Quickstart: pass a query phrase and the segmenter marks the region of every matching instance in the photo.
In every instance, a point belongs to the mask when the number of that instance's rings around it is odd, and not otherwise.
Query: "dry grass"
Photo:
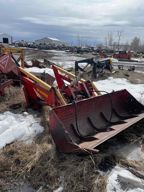
[[[35,142],[29,145],[26,145],[22,143],[15,143],[5,147],[0,153],[0,162],[1,166],[0,171],[1,172],[0,177],[0,191],[8,183],[15,182],[18,178],[25,179],[31,183],[34,188],[39,189],[41,186],[43,192],[48,191],[52,191],[60,186],[62,186],[66,192],[105,192],[106,190],[107,176],[102,176],[97,172],[99,165],[108,154],[106,153],[103,154],[101,153],[91,156],[85,156],[69,155],[59,154],[55,149],[48,134],[47,128],[44,133],[37,138]],[[144,170],[144,166],[143,163],[133,161],[129,161],[118,156],[109,156],[109,159],[113,159],[113,161],[121,166],[125,167],[131,171],[130,167],[137,170]],[[136,171],[135,174],[139,174]]]
[[[0,152],[0,160],[2,176],[4,180],[2,183],[0,182],[1,189],[5,188],[5,183],[7,182],[9,183],[14,182],[20,179],[24,180],[29,181],[34,188],[38,189],[42,186],[43,191],[52,191],[62,185],[65,191],[70,192],[86,192],[90,191],[93,192],[104,191],[106,184],[106,179],[99,176],[97,171],[98,165],[103,157],[101,154],[99,154],[92,156],[87,156],[67,155],[57,152],[54,144],[49,133],[47,121],[47,115],[43,114],[43,122],[42,122],[46,129],[32,144],[26,145],[20,142],[17,142],[7,146],[2,150]],[[98,182],[101,181],[101,183]]]
[[[129,168],[128,167],[134,168],[138,170],[141,170],[142,168],[143,167],[144,168],[142,165],[143,165],[142,162],[134,161],[136,160],[132,160],[122,159],[123,158],[119,159],[118,164],[119,162],[120,167],[121,166]]]
[[[23,107],[24,107],[24,104],[25,100],[24,95],[20,87],[16,87],[10,86],[10,87],[5,89],[5,94],[4,96],[0,96],[0,112],[5,112],[3,111],[11,110],[11,106],[19,104],[20,105]]]
[[[56,150],[50,135],[49,134],[47,114],[46,113],[47,109],[43,109],[43,116],[42,123],[45,127],[45,131],[30,145],[26,145],[22,143],[15,143],[5,147],[1,152],[0,159],[1,168],[0,168],[2,180],[0,180],[0,189],[2,189],[6,182],[13,182],[20,178],[26,180],[30,182],[34,188],[38,189],[42,186],[42,191],[52,191],[60,186],[62,186],[66,192],[105,192],[106,190],[107,176],[101,176],[97,171],[101,162],[104,162],[104,158],[109,160],[105,162],[107,163],[110,159],[110,164],[114,162],[124,167],[129,168],[133,168],[137,170],[142,169],[142,164],[132,161],[128,161],[117,155],[116,157],[108,154],[107,152],[96,154],[92,156],[87,156],[67,155],[59,153]],[[123,138],[126,142],[134,142],[141,138],[142,130],[142,123],[141,123],[134,128],[137,128],[140,126],[138,133],[133,127],[130,132],[126,131],[125,134],[123,132],[118,138],[119,139]],[[123,135],[123,133],[125,135],[125,139]]]
[[[109,159],[114,162],[128,168],[143,169],[144,171],[144,164],[132,161],[128,161],[117,155],[117,157],[108,155],[107,149],[108,145],[106,144],[105,148],[104,153],[100,153],[92,156],[90,154],[89,156],[65,155],[57,152],[53,143],[51,136],[49,135],[48,122],[48,109],[43,107],[42,114],[42,123],[45,127],[45,131],[40,135],[36,139],[32,144],[28,145],[23,144],[17,142],[7,146],[2,150],[0,152],[0,192],[5,188],[5,186],[15,182],[20,179],[29,181],[35,189],[39,189],[41,186],[43,192],[48,191],[52,191],[60,186],[62,186],[66,192],[105,192],[106,190],[107,176],[101,176],[97,171],[100,163],[104,160],[105,156],[109,156],[108,160]],[[117,139],[123,142],[128,143],[142,142],[142,136],[144,132],[143,127],[143,121],[118,136]]]
[[[0,158],[2,178],[7,181],[13,179],[24,178],[30,182],[34,188],[38,189],[42,186],[44,191],[48,189],[55,189],[60,186],[63,186],[64,190],[69,192],[96,191],[104,191],[106,184],[106,180],[104,177],[100,177],[96,170],[97,170],[97,164],[101,161],[101,157],[98,155],[94,157],[88,156],[84,157],[72,155],[68,155],[60,154],[53,152],[53,149],[51,145],[46,143],[38,144],[34,143],[30,145],[25,145],[21,143],[16,143],[6,147],[2,151],[1,149],[1,154]]]
[[[60,186],[63,186],[65,192],[105,192],[106,190],[107,176],[101,176],[97,171],[100,163],[104,160],[105,156],[109,156],[106,152],[97,154],[92,156],[88,156],[66,155],[56,152],[56,151],[51,138],[48,132],[48,127],[47,128],[44,133],[37,138],[35,142],[29,145],[26,145],[22,143],[15,143],[5,147],[4,149],[0,151],[0,162],[1,166],[0,171],[1,172],[0,177],[0,189],[2,189],[7,182],[13,182],[20,178],[24,180],[25,179],[31,183],[34,188],[38,189],[42,186],[42,191],[52,191]],[[144,170],[144,165],[139,162],[129,161],[117,155],[117,157],[113,156],[108,157],[116,163],[124,167],[129,168],[133,168],[137,170]],[[125,137],[128,138],[128,135]],[[46,122],[44,122],[46,126]]]
[[[107,176],[103,176],[99,175],[95,181],[94,184],[93,188],[93,192],[106,192],[107,178]]]

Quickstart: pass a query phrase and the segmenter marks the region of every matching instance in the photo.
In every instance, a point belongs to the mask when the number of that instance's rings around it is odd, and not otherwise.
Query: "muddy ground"
[[[142,147],[144,149],[143,137],[144,133],[144,120],[103,144],[99,148],[100,152],[97,154],[91,154],[84,156],[80,155],[66,154],[59,153],[56,149],[54,144],[48,131],[47,107],[40,111],[41,123],[44,126],[45,130],[42,134],[37,137],[32,144],[26,145],[20,142],[16,142],[8,145],[3,149],[0,150],[0,191],[19,192],[52,192],[57,190],[57,192],[106,192],[106,188],[107,176],[110,170],[117,164],[122,166],[129,170],[132,170],[135,175],[138,175],[138,170],[144,171],[144,164],[134,160],[128,160],[123,156],[117,152],[117,148],[122,148],[127,145],[135,144]],[[25,111],[25,99],[21,87],[12,87],[6,91],[5,97],[0,97],[0,113],[9,110],[15,113]],[[112,74],[106,74],[105,77],[101,77],[101,79],[111,76],[115,78],[120,77],[120,78],[124,77],[134,83],[144,83],[144,75],[138,73],[126,71],[119,71]],[[48,53],[42,52],[37,52],[33,51],[28,51],[27,57],[32,58],[32,57],[41,59]],[[53,57],[52,53],[49,57]]]

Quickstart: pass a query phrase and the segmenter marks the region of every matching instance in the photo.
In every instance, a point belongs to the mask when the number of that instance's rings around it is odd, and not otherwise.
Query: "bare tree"
[[[140,47],[141,43],[139,42],[141,42],[139,37],[134,37],[131,43],[131,49],[134,51],[139,51],[140,49]]]
[[[121,31],[117,31],[117,35],[118,39],[117,46],[119,52],[120,49],[120,43],[122,35],[123,32]]]

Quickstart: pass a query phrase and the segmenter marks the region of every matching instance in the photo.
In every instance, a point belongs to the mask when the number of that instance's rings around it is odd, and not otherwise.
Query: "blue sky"
[[[0,32],[8,33],[13,35],[14,39],[19,39],[34,40],[43,37],[54,37],[63,40],[68,41],[72,43],[78,41],[78,39],[85,43],[90,42],[94,43],[104,41],[108,33],[112,32],[115,41],[117,41],[117,31],[122,31],[122,41],[129,41],[135,36],[139,36],[143,41],[144,37],[144,0],[57,0],[53,1],[47,0],[0,0]]]

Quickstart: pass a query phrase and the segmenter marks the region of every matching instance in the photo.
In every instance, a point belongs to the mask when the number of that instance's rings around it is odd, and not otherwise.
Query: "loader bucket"
[[[116,135],[144,118],[144,106],[137,101],[127,90],[122,90],[99,96],[90,98],[73,103],[63,106],[58,107],[51,110],[49,115],[50,131],[54,141],[58,150],[65,153],[76,152],[81,152],[85,153],[90,152],[97,152],[96,147],[102,143]]]

